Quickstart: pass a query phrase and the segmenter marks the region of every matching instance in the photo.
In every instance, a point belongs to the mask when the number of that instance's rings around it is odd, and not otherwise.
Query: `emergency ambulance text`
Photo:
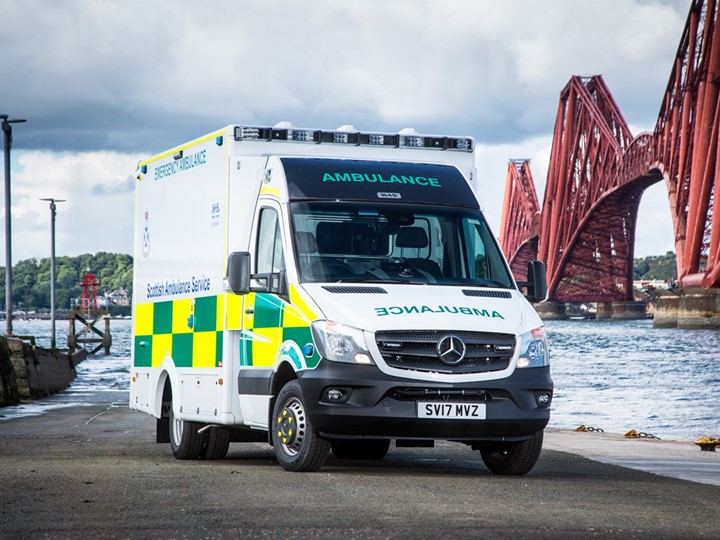
[[[181,171],[187,170],[206,164],[206,150],[204,149],[191,155],[185,156],[171,162],[155,167],[154,179],[157,180],[173,175]]]

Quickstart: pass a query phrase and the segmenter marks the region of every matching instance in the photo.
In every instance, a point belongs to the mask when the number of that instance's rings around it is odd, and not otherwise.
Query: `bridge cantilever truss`
[[[667,184],[673,221],[680,283],[684,286],[720,287],[720,202],[715,197],[715,188],[720,178],[719,130],[720,126],[720,40],[717,24],[717,0],[694,0],[672,70],[655,131],[633,138],[602,77],[572,77],[561,93],[538,235],[527,223],[536,217],[534,212],[522,208],[518,201],[536,198],[533,184],[519,181],[509,166],[500,238],[517,278],[521,278],[526,260],[535,256],[546,263],[548,272],[549,299],[566,302],[632,300],[632,279],[635,229],[640,198],[646,188],[664,178]],[[533,242],[537,242],[537,253],[532,251]]]
[[[540,207],[534,186],[529,160],[519,159],[509,161],[500,229],[501,233],[500,242],[506,254],[510,257],[512,273],[520,279],[524,279],[527,260],[537,259],[538,244],[541,222],[541,214]]]
[[[720,287],[720,202],[715,196],[720,174],[720,155],[718,151],[718,131],[720,124],[720,27],[717,23],[718,13],[718,0],[693,0],[671,72],[655,131],[657,159],[666,164],[668,192],[673,220],[679,282],[684,286]]]

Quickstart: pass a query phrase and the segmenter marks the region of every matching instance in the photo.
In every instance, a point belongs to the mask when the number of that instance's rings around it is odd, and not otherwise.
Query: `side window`
[[[260,215],[258,231],[256,251],[257,255],[256,260],[256,273],[272,273],[282,271],[285,267],[279,222],[277,211],[271,208],[263,208]]]
[[[479,233],[479,226],[476,224],[471,224],[468,236],[469,250],[470,258],[469,262],[471,266],[470,271],[470,277],[483,280],[490,279],[488,268],[485,245]]]
[[[511,288],[512,284],[501,255],[488,228],[482,222],[472,219],[465,221],[464,229],[465,233],[469,258],[469,278],[490,282],[494,285]]]

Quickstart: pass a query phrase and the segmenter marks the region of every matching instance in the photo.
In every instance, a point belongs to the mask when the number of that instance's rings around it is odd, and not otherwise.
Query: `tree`
[[[132,295],[133,258],[129,255],[100,252],[96,254],[85,254],[74,257],[64,256],[56,257],[55,262],[56,288],[56,308],[61,309],[69,309],[71,300],[81,296],[81,285],[84,274],[91,271],[101,283],[97,290],[98,295],[122,288]],[[50,309],[50,258],[37,259],[33,258],[20,261],[13,267],[13,303],[27,310]],[[0,292],[0,300],[4,306],[5,297],[4,268],[0,268],[1,272],[0,281],[2,288]],[[119,310],[126,314],[126,310]]]

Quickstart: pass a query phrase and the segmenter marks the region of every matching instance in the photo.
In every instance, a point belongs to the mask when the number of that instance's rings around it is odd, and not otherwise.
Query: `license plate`
[[[481,403],[425,402],[417,402],[417,414],[419,418],[434,418],[451,419],[474,420],[486,420],[486,405]]]

